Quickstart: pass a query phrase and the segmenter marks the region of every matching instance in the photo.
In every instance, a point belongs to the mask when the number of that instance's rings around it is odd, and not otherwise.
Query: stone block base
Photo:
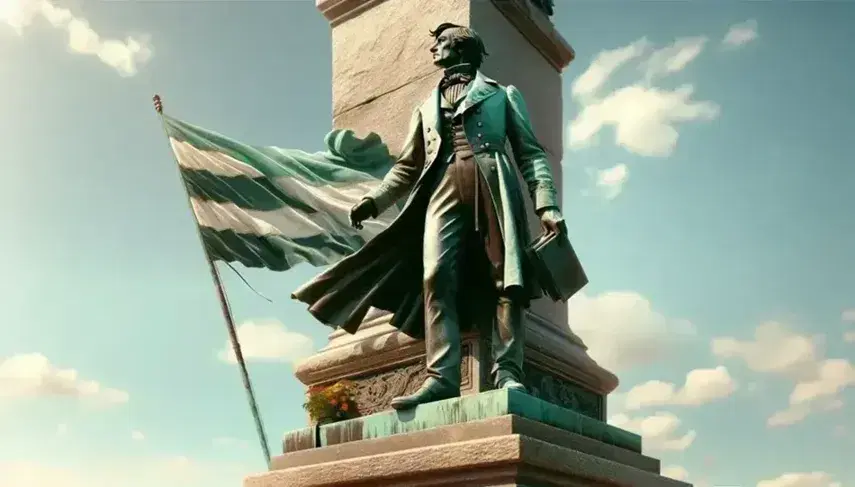
[[[492,391],[485,393],[424,405],[407,412],[386,412],[334,424],[291,432],[285,436],[284,454],[273,459],[272,471],[245,479],[244,487],[392,486],[558,486],[687,487],[684,483],[661,477],[659,461],[642,455],[640,437],[516,391]]]
[[[657,474],[520,434],[505,435],[401,450],[391,439],[364,440],[369,443],[387,441],[388,452],[278,470],[247,478],[243,487],[272,487],[367,486],[406,487],[451,486],[468,487],[507,486],[550,487],[554,486],[593,487],[684,487],[688,484],[662,477]]]

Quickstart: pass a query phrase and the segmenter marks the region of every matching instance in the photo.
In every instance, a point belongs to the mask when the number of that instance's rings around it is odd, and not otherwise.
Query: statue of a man
[[[351,223],[356,227],[408,197],[395,221],[358,251],[345,258],[294,293],[294,298],[308,303],[315,318],[354,334],[371,306],[393,313],[391,324],[409,336],[425,339],[427,379],[415,393],[392,400],[392,408],[405,409],[429,402],[455,397],[460,395],[461,332],[483,317],[494,317],[492,336],[493,378],[496,387],[523,390],[524,310],[532,298],[539,296],[539,288],[526,263],[525,249],[530,242],[523,196],[510,155],[521,172],[544,229],[560,233],[566,232],[546,152],[536,140],[521,93],[513,86],[503,86],[478,71],[487,53],[481,39],[472,29],[444,22],[430,33],[435,40],[430,50],[435,65],[445,70],[443,78],[424,103],[414,111],[408,136],[399,157],[381,184],[350,210]]]

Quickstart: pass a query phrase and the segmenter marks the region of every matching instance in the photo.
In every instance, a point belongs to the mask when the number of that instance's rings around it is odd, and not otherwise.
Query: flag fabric
[[[377,219],[366,221],[362,230],[353,229],[349,222],[349,209],[367,193],[378,186],[394,161],[387,148],[374,133],[362,140],[349,130],[332,131],[325,139],[326,151],[314,153],[291,149],[251,146],[164,115],[167,133],[189,195],[192,210],[198,222],[206,249],[213,260],[240,263],[246,266],[282,271],[304,262],[316,266],[329,265],[357,250],[369,239],[384,229],[398,213],[394,207]]]

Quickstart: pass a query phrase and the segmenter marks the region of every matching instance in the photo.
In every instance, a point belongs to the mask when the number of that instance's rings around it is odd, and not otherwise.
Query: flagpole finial
[[[163,108],[161,97],[157,94],[156,93],[153,97],[153,102],[155,110],[158,114],[162,114]]]

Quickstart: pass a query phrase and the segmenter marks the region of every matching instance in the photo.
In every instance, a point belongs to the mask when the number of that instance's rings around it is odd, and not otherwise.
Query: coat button
[[[483,126],[483,122],[479,121],[478,121],[476,125],[479,127],[482,127]]]
[[[428,127],[427,130],[427,132],[431,132],[432,131],[431,127]]]
[[[480,133],[478,133],[477,136],[478,138],[482,138],[482,134]]]
[[[490,142],[486,143],[485,142],[484,147],[488,148],[490,147],[490,143],[488,143]]]
[[[485,148],[485,144],[481,144],[479,147],[480,149],[484,149]]]

